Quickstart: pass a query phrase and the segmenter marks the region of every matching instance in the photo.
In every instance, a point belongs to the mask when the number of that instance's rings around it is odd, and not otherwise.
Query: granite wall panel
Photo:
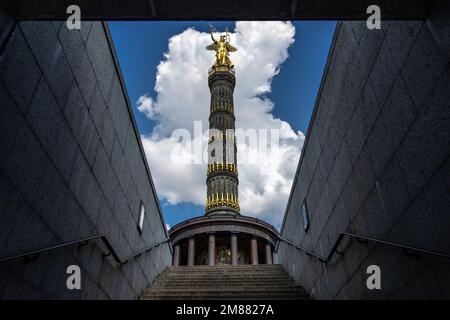
[[[150,173],[107,26],[100,22],[82,22],[82,30],[68,30],[62,22],[45,22],[26,21],[14,23],[10,36],[0,52],[0,146],[2,150],[0,154],[0,259],[30,251],[101,234],[105,235],[121,258],[125,258],[167,238],[167,234]],[[120,267],[111,256],[104,256],[109,250],[99,241],[92,241],[85,245],[68,247],[43,253],[32,260],[21,259],[0,264],[0,297],[5,299],[20,298],[87,299],[135,299],[171,261],[172,253],[169,244],[165,243]],[[82,277],[82,290],[68,290],[66,267],[73,264],[80,266]],[[141,203],[146,207],[143,232],[138,232],[137,223]]]
[[[450,168],[449,104],[450,100],[448,42],[450,29],[449,10],[441,8],[442,2],[437,2],[426,21],[382,21],[382,30],[368,30],[362,22],[347,21],[338,23],[302,154],[285,214],[281,235],[299,246],[327,257],[341,232],[351,232],[359,235],[449,254]],[[448,276],[444,271],[450,267],[448,260],[421,254],[420,259],[404,254],[401,249],[345,238],[337,248],[344,255],[334,254],[333,260],[323,263],[280,240],[277,246],[278,262],[316,299],[448,298]],[[381,266],[382,290],[370,290],[366,287],[367,267],[373,264]],[[311,223],[308,232],[304,231],[300,206],[306,197]]]

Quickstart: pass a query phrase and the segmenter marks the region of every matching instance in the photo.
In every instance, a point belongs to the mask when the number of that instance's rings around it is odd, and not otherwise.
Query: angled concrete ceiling
[[[76,0],[0,0],[0,5],[15,18],[21,20],[41,20],[54,19],[65,20],[68,16],[66,9],[69,5],[76,4],[81,7],[82,20],[256,20],[326,19],[341,20],[352,20],[367,19],[368,15],[366,11],[368,6],[374,4],[374,0]],[[381,7],[382,19],[387,20],[410,19],[424,19],[435,1],[425,0],[377,0],[375,4]]]

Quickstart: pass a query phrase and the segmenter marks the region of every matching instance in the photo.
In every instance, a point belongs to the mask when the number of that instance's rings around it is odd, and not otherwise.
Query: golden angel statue
[[[221,35],[219,40],[215,39],[211,30],[210,31],[211,39],[214,42],[206,47],[207,50],[212,50],[216,51],[216,60],[213,66],[221,65],[225,65],[231,68],[235,67],[229,58],[229,52],[234,52],[238,50],[236,48],[229,44],[230,40],[230,37],[227,29],[225,35]]]

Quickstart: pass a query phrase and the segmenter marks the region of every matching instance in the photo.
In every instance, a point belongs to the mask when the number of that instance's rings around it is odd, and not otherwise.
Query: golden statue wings
[[[229,58],[229,52],[236,52],[237,50],[236,48],[229,44],[230,38],[228,32],[226,32],[226,35],[221,35],[219,40],[215,39],[211,30],[210,31],[211,39],[214,42],[206,47],[207,50],[212,50],[216,51],[216,60],[213,66],[220,65],[225,65],[231,68],[235,67]]]

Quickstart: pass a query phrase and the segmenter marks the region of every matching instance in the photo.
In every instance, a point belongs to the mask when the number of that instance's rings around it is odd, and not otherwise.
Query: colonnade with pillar
[[[259,243],[263,242],[264,248],[265,264],[273,264],[274,262],[272,247],[272,244],[268,241],[264,239],[255,237],[251,237],[245,240],[251,242],[249,243],[250,251],[250,264],[255,265],[259,265],[258,246]],[[208,265],[212,266],[216,264],[216,232],[207,232],[208,250]],[[231,265],[238,265],[238,232],[230,232],[229,237],[231,256]],[[196,240],[195,236],[192,236],[187,239],[188,243],[187,254],[187,266],[194,266],[196,258]],[[181,250],[180,241],[174,244],[173,266],[180,266]]]

